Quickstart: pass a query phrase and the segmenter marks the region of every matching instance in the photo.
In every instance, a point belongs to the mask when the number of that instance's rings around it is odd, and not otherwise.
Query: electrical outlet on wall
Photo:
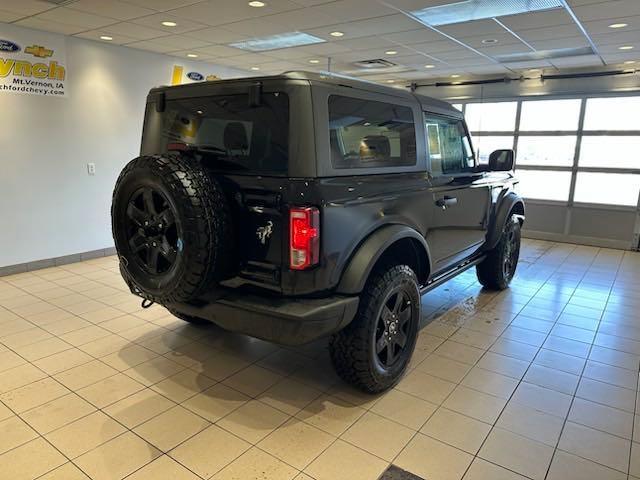
[[[95,175],[96,169],[95,163],[88,163],[87,166],[87,171],[89,175]]]

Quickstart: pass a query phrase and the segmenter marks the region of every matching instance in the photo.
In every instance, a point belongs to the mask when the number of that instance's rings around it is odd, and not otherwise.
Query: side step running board
[[[423,294],[434,289],[461,273],[475,266],[480,263],[485,259],[485,255],[482,255],[461,265],[438,276],[431,280],[425,285],[421,286],[420,293]]]

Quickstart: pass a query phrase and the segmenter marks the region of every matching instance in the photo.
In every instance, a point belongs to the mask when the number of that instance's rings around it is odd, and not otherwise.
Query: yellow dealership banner
[[[67,76],[65,42],[63,37],[42,32],[12,28],[10,25],[0,24],[0,94],[20,94],[63,97],[67,96]]]

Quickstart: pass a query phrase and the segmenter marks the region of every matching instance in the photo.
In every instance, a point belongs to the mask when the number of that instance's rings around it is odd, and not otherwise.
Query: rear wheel
[[[495,248],[487,253],[485,260],[476,267],[477,277],[482,285],[490,289],[497,290],[503,290],[507,288],[514,277],[519,257],[521,238],[521,227],[517,217],[513,214],[506,223],[499,241]]]
[[[373,393],[387,390],[397,383],[405,371],[415,347],[420,316],[420,296],[416,275],[407,265],[397,265],[380,269],[372,274],[362,294],[357,316],[347,327],[333,336],[330,345],[330,351],[333,363],[339,376],[356,387],[368,393]]]

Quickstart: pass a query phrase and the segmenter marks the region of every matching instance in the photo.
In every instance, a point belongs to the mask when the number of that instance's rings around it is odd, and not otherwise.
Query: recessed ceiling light
[[[260,68],[255,66],[250,68],[252,69],[250,70],[256,71],[260,70]]]
[[[99,37],[101,38],[99,39],[107,41],[112,41],[113,39],[113,37],[105,35]]]
[[[615,29],[627,27],[629,25],[626,23],[615,23],[609,25],[609,28]]]
[[[384,54],[389,55],[396,55],[398,52],[394,50],[389,50],[384,52],[386,53]]]
[[[390,79],[386,81],[388,82],[386,83],[394,83],[395,81],[396,80]]]
[[[330,32],[330,35],[334,37],[341,37],[345,34],[343,32],[339,31],[332,31],[334,32]]]
[[[430,69],[435,68],[435,65],[431,64],[426,64],[428,65],[424,65],[424,68]]]
[[[496,39],[485,39],[480,42],[483,44],[493,44],[498,43],[498,40]]]
[[[539,70],[541,69],[533,68],[531,69],[530,69],[527,71],[534,73],[541,71]]]
[[[633,46],[629,45],[624,45],[626,46],[621,46],[617,48],[620,50],[630,50],[634,48]]]
[[[452,73],[451,78],[458,78],[461,76],[458,74],[453,74]]]
[[[628,64],[627,65],[636,63],[636,62],[632,60],[631,60],[624,61],[624,64]]]
[[[314,44],[327,42],[325,40],[303,32],[294,31],[262,37],[258,37],[238,42],[230,43],[229,46],[245,50],[254,51],[265,51]]]
[[[177,23],[172,21],[165,21],[161,22],[162,25],[168,27],[176,27],[177,25]]]
[[[248,4],[249,6],[257,8],[264,7],[266,4],[264,2],[260,1],[250,1]]]
[[[192,58],[198,58],[198,55],[193,53],[189,53],[188,52],[187,57]]]
[[[317,64],[320,63],[320,60],[316,59],[311,59],[310,58],[309,63],[313,64]]]

